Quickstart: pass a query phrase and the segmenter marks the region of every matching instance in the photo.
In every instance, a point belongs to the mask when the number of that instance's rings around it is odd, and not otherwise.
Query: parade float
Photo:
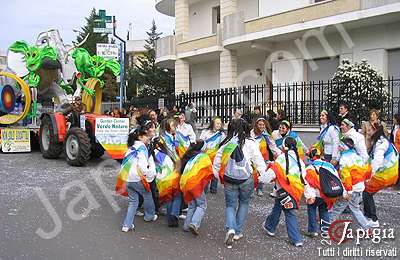
[[[101,115],[102,94],[105,87],[104,78],[106,71],[111,75],[118,76],[120,72],[120,66],[118,61],[90,55],[87,50],[79,47],[82,43],[70,46],[64,45],[57,29],[40,33],[34,46],[22,41],[17,41],[10,46],[8,52],[8,66],[7,71],[0,71],[0,118],[1,148],[3,152],[25,152],[30,151],[30,142],[38,140],[43,157],[49,159],[57,159],[64,153],[68,164],[75,166],[83,166],[90,158],[102,156],[106,151],[112,159],[122,159],[126,150],[126,141],[129,130],[129,124],[128,119],[119,119]]]

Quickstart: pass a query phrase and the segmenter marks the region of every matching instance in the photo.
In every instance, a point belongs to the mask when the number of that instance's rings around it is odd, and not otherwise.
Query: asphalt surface
[[[235,243],[232,249],[228,249],[222,244],[225,236],[224,219],[225,221],[223,190],[220,186],[217,194],[207,194],[208,208],[200,230],[200,236],[196,237],[189,233],[184,233],[181,228],[172,229],[167,227],[165,217],[160,217],[156,222],[146,223],[139,217],[135,218],[136,230],[125,234],[120,231],[122,221],[126,213],[127,199],[112,194],[119,164],[105,157],[91,162],[86,167],[78,168],[70,167],[63,159],[53,160],[44,160],[39,152],[24,154],[0,154],[0,260],[11,259],[270,259],[274,258],[285,259],[321,259],[323,249],[337,250],[337,245],[322,245],[321,238],[305,238],[303,248],[296,248],[289,244],[284,220],[282,215],[276,238],[269,238],[260,227],[273,206],[273,200],[265,194],[262,198],[255,196],[252,200],[243,239]],[[377,250],[400,249],[399,237],[400,217],[400,195],[392,190],[386,190],[376,195],[376,202],[382,228],[393,228],[395,239],[384,239],[375,244],[370,240],[362,240],[361,245],[357,247],[354,240],[342,244],[338,250],[357,248]],[[298,214],[301,232],[307,231],[306,209],[304,203]],[[57,225],[53,220],[53,216],[58,216]],[[46,208],[53,212],[51,216]],[[342,217],[349,218],[350,214]]]

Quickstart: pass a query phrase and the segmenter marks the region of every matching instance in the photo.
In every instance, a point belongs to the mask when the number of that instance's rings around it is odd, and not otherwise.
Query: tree
[[[148,32],[147,31],[148,38],[145,45],[146,52],[143,57],[138,57],[139,63],[129,70],[128,75],[128,84],[129,92],[133,93],[132,89],[138,89],[138,95],[142,97],[147,96],[156,96],[161,97],[170,95],[174,93],[174,73],[172,70],[160,68],[155,65],[155,45],[161,34],[157,32],[157,28],[154,19],[152,22],[152,26]]]
[[[97,23],[95,22],[96,16],[96,10],[97,9],[93,8],[89,16],[90,17],[85,18],[86,20],[86,24],[85,26],[81,28],[81,31],[77,37],[77,42],[79,43],[83,41],[89,33],[89,36],[85,43],[80,47],[87,49],[86,50],[92,55],[96,55],[96,43],[108,43],[108,36],[105,34],[93,33],[93,28],[97,28]]]
[[[93,28],[100,27],[96,21],[97,12],[95,8],[93,8],[90,14],[86,19],[86,25],[80,29],[82,30],[77,37],[77,42],[80,43],[89,35],[86,41],[81,47],[87,50],[91,56],[95,55],[97,54],[96,47],[96,43],[107,43],[109,42],[107,34],[93,33]],[[115,97],[119,95],[119,85],[116,80],[116,77],[111,74],[107,69],[104,75],[104,79],[105,85],[103,89],[103,101],[116,101]],[[113,40],[112,38],[110,43],[114,43]]]
[[[347,103],[353,114],[358,116],[359,119],[369,119],[369,112],[372,108],[383,110],[381,114],[384,116],[386,112],[384,109],[388,107],[389,97],[389,92],[383,80],[383,75],[372,67],[365,59],[358,63],[351,64],[349,60],[346,59],[342,61],[342,65],[338,67],[338,71],[334,75],[332,79],[332,89],[330,95],[330,99],[328,103],[328,108],[332,111],[338,111],[338,107],[341,102]]]

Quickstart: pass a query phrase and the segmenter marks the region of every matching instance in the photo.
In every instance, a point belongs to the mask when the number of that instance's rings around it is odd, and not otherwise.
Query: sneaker
[[[241,239],[242,237],[243,239],[243,235],[241,232],[240,234],[234,235],[233,240],[237,241]]]
[[[299,243],[295,243],[294,246],[297,247],[302,247],[303,246],[303,242],[297,242]]]
[[[226,234],[225,240],[225,244],[226,244],[228,248],[232,248],[233,240],[233,239],[235,235],[235,231],[232,229],[230,229]]]
[[[188,208],[184,208],[183,210],[182,208],[182,212],[188,212]]]
[[[122,227],[121,231],[127,233],[125,232],[129,232],[129,231],[134,229],[134,225],[132,224],[131,228],[124,226]]]
[[[378,220],[374,221],[372,221],[372,220],[368,222],[368,225],[373,228],[379,228],[380,225]]]
[[[198,236],[199,234],[198,228],[193,224],[189,224],[189,225],[188,227],[190,232],[195,235]]]
[[[307,232],[306,235],[312,238],[318,237],[318,233],[316,232]]]
[[[158,215],[155,214],[152,219],[148,220],[145,220],[145,222],[152,222],[153,220],[153,222],[157,220],[158,219]]]
[[[139,217],[143,217],[144,215],[144,213],[140,211],[137,211],[135,215]]]
[[[182,214],[180,216],[179,214],[179,219],[185,220],[186,219],[186,215]]]
[[[263,192],[261,190],[257,190],[256,192],[257,196],[261,197],[262,195],[263,197]]]
[[[268,236],[273,237],[275,236],[275,233],[269,231],[265,226],[265,220],[262,225],[263,230],[264,229]]]

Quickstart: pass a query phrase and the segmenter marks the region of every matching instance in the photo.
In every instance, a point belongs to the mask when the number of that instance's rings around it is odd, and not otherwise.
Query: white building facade
[[[175,93],[190,92],[250,85],[285,83],[326,80],[330,79],[343,58],[355,61],[366,59],[386,77],[400,78],[400,0],[281,0],[277,1],[271,0],[155,0],[156,9],[163,14],[174,16],[176,20],[175,35],[164,37],[157,42],[156,55],[156,62],[159,67],[175,68]]]

